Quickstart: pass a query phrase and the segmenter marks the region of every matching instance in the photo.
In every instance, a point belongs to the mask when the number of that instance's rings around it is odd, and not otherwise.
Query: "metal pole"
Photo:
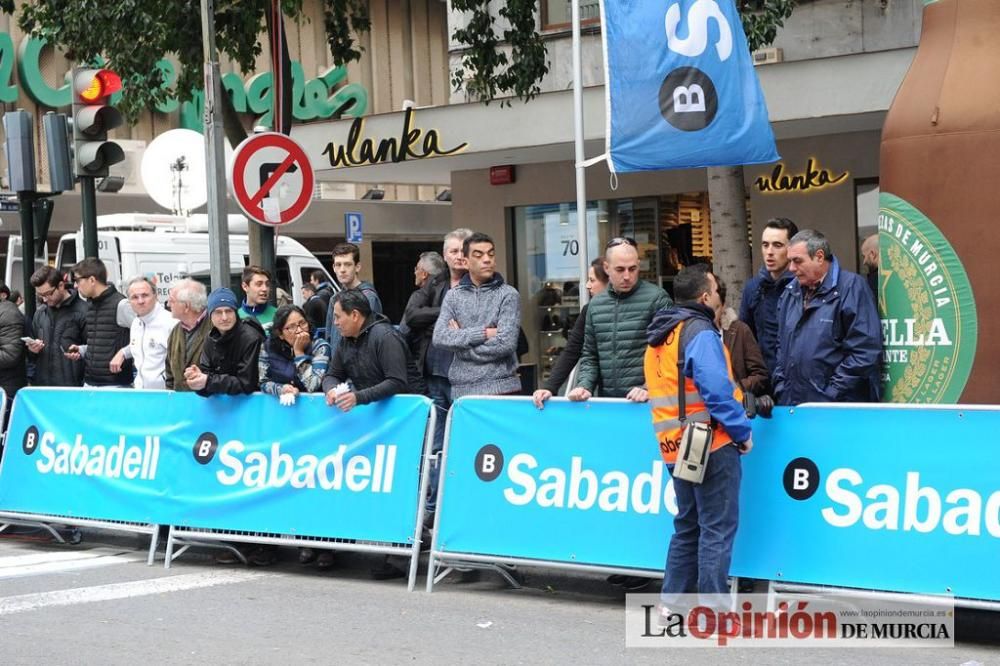
[[[589,301],[589,295],[585,287],[589,267],[588,232],[587,228],[585,168],[583,164],[585,159],[584,142],[584,131],[582,89],[582,65],[580,19],[580,0],[572,0],[572,40],[574,124],[575,136],[576,198],[577,223],[579,243],[578,259],[580,275],[579,296],[581,307]]]
[[[35,290],[29,279],[34,271],[35,261],[34,238],[34,198],[30,192],[19,192],[18,196],[21,228],[21,255],[23,279],[22,292],[24,300],[25,315],[30,321],[35,312]]]
[[[85,257],[99,258],[96,218],[96,186],[94,177],[80,176],[81,188],[81,201],[84,253]]]
[[[291,85],[290,70],[280,0],[271,0],[267,24],[268,28],[273,78],[272,95],[272,128],[275,132],[290,134],[291,119],[290,114]],[[272,286],[269,296],[270,303],[276,305],[278,284],[276,266],[276,233],[273,227],[265,225],[252,225],[259,226],[259,237],[260,265],[272,275]]]
[[[205,62],[205,82],[204,89],[205,99],[203,125],[205,134],[207,185],[207,203],[211,285],[213,289],[229,286],[229,270],[230,260],[226,198],[225,165],[223,140],[224,134],[221,114],[217,108],[217,102],[220,98],[220,73],[215,44],[214,13],[214,0],[201,0],[203,47]]]
[[[272,283],[269,295],[269,302],[273,305],[277,305],[277,290],[279,286],[277,279],[276,260],[276,252],[275,247],[276,241],[274,228],[261,225],[256,225],[260,227],[260,247],[262,267],[272,275]]]

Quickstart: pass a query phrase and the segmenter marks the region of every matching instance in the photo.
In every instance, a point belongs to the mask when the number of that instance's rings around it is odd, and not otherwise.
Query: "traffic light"
[[[61,192],[74,189],[75,180],[70,156],[68,122],[65,114],[49,112],[43,116],[43,124],[49,168],[50,191],[55,192]]]
[[[109,104],[109,97],[122,88],[121,78],[114,72],[107,69],[75,69],[73,75],[73,115],[74,157],[77,177],[104,177],[108,175],[108,167],[124,160],[124,152],[118,144],[107,140],[107,131],[122,125],[121,113]]]
[[[34,157],[33,115],[21,109],[5,113],[3,117],[3,127],[5,136],[4,145],[7,160],[8,172],[8,182],[13,192],[34,191],[36,186],[35,162]]]

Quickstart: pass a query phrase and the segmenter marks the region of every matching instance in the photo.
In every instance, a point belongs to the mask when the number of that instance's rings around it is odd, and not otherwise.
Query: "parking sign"
[[[358,244],[362,242],[363,215],[359,212],[347,212],[345,215],[345,234],[347,242]]]

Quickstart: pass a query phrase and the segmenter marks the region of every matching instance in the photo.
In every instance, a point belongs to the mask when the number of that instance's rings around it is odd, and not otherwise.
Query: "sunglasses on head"
[[[606,245],[606,249],[610,249],[617,246],[626,244],[631,246],[636,249],[637,246],[636,241],[630,238],[626,237],[616,237],[608,241]]]

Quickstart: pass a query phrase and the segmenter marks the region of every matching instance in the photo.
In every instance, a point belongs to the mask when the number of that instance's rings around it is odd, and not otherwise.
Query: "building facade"
[[[288,22],[290,52],[303,78],[324,80],[332,97],[352,86],[362,89],[366,103],[361,117],[326,118],[308,108],[299,113],[291,133],[306,149],[319,181],[317,197],[304,219],[285,230],[322,257],[343,233],[343,213],[357,209],[365,215],[363,257],[379,290],[403,289],[419,250],[433,248],[448,229],[464,226],[490,233],[497,241],[500,271],[522,292],[524,326],[531,342],[531,359],[543,377],[579,307],[575,195],[569,0],[540,0],[537,24],[547,46],[550,71],[541,83],[543,93],[529,103],[481,105],[449,85],[463,52],[450,37],[468,18],[438,0],[371,0],[372,33],[360,36],[364,57],[335,74],[324,40],[320,2],[306,2],[307,21]],[[773,44],[755,57],[782,161],[744,169],[750,237],[756,239],[769,217],[782,216],[826,233],[845,266],[857,269],[860,241],[873,230],[877,210],[880,130],[888,107],[915,53],[921,27],[922,0],[802,0]],[[670,288],[672,276],[683,264],[712,257],[711,218],[705,169],[620,174],[615,183],[601,162],[587,169],[588,254],[596,257],[606,240],[617,235],[633,235],[640,245],[643,278]],[[130,156],[121,167],[127,187],[119,194],[99,196],[99,212],[154,211],[135,177],[142,148],[163,131],[198,121],[198,104],[150,111],[137,125],[116,134]],[[584,134],[588,159],[605,151],[604,69],[598,3],[582,0],[583,34]],[[57,53],[39,47],[37,71],[53,90],[71,65]],[[245,93],[248,129],[260,119],[252,111],[256,78],[225,68],[234,99]],[[72,193],[59,198],[51,236],[79,226],[79,199]],[[20,63],[9,80],[19,91],[6,108],[29,108],[39,115],[51,109],[24,90]],[[0,20],[13,45],[25,41],[9,16]],[[384,192],[383,201],[358,200],[370,190]],[[38,155],[42,182],[46,180],[43,155]],[[490,176],[493,167],[506,167],[499,178]],[[257,68],[269,69],[266,53]],[[7,213],[7,229],[17,222]]]
[[[542,377],[565,341],[564,334],[578,310],[579,280],[576,257],[569,256],[577,239],[572,107],[572,71],[569,17],[570,3],[565,0],[541,0],[537,19],[548,49],[550,71],[542,82],[542,94],[526,105],[516,100],[508,107],[471,103],[463,90],[452,90],[448,105],[415,110],[410,117],[398,112],[368,117],[359,136],[375,147],[407,126],[419,128],[424,138],[432,133],[438,150],[405,155],[403,160],[356,159],[352,164],[326,164],[318,153],[314,160],[322,179],[435,183],[451,187],[453,225],[476,228],[497,238],[499,268],[522,293],[522,321],[532,343],[531,357]],[[755,55],[781,160],[778,164],[748,167],[744,170],[751,238],[757,239],[768,218],[791,217],[800,227],[823,230],[846,267],[858,269],[860,240],[876,229],[880,132],[884,117],[915,53],[920,31],[923,0],[807,0],[800,2],[771,47]],[[705,169],[621,174],[614,183],[606,166],[602,162],[586,169],[589,255],[596,256],[608,238],[629,234],[639,242],[643,278],[670,288],[671,276],[686,262],[711,258],[711,218]],[[583,34],[584,134],[588,159],[604,152],[605,134],[604,71],[598,3],[582,2]],[[308,145],[351,147],[349,122],[301,126],[300,137]],[[463,51],[452,41],[448,58],[452,72],[458,68]],[[449,34],[464,26],[465,14],[449,13]],[[499,181],[491,176],[491,167],[509,167]]]

